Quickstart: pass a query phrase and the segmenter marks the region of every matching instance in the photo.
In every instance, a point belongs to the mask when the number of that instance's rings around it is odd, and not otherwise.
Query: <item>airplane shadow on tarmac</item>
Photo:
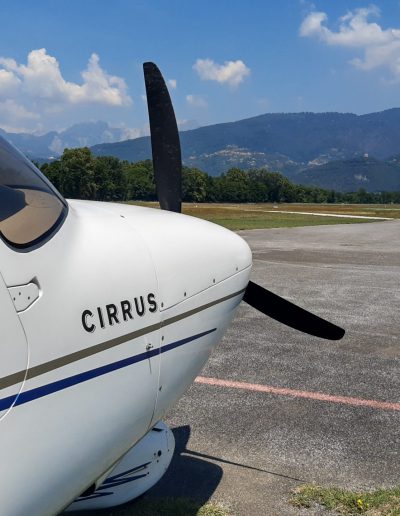
[[[175,450],[174,455],[168,470],[162,478],[146,495],[152,498],[161,497],[188,498],[199,504],[198,509],[209,500],[219,484],[223,475],[223,471],[221,467],[213,463],[196,456],[195,452],[186,449],[190,436],[191,430],[189,425],[186,425],[172,429],[175,439]]]
[[[219,484],[223,475],[223,471],[221,467],[202,458],[197,457],[195,452],[187,451],[187,446],[191,431],[189,424],[172,429],[175,439],[175,451],[170,465],[166,473],[157,484],[143,495],[137,499],[115,508],[92,511],[75,511],[67,514],[74,516],[119,516],[125,516],[129,514],[135,514],[135,506],[137,502],[171,498],[181,498],[190,499],[193,503],[193,512],[186,512],[186,516],[195,516],[197,512],[210,498]]]

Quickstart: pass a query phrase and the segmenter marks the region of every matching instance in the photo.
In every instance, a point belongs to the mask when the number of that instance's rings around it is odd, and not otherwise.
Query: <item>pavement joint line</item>
[[[374,400],[345,396],[327,394],[315,391],[309,391],[286,388],[275,387],[269,385],[255,384],[244,382],[225,380],[214,378],[198,376],[195,380],[196,383],[207,385],[245,390],[256,392],[260,392],[313,400],[353,406],[361,406],[381,410],[396,411],[400,411],[400,403]]]

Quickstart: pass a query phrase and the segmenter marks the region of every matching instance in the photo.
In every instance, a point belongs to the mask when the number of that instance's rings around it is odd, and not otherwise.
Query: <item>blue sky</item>
[[[100,0],[4,0],[0,3],[2,24],[0,35],[0,126],[8,130],[38,132],[64,128],[77,122],[102,119],[115,126],[125,126],[127,136],[143,135],[148,130],[141,62],[148,60],[156,61],[168,81],[178,120],[182,128],[236,120],[267,112],[332,111],[364,113],[400,106],[400,1],[365,2],[316,0],[244,1],[231,0],[195,1],[173,0],[145,1],[123,0],[104,1]]]

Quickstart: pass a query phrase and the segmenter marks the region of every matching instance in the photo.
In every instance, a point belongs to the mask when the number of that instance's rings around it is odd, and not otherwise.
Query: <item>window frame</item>
[[[35,175],[39,181],[43,182],[44,186],[46,186],[48,192],[56,197],[61,204],[61,210],[60,214],[56,220],[44,233],[30,241],[25,243],[16,243],[6,237],[0,229],[0,238],[7,246],[13,250],[23,252],[28,252],[40,247],[49,241],[58,231],[62,226],[67,217],[69,211],[69,207],[68,203],[60,193],[43,173],[23,154],[4,138],[0,138],[0,144],[3,144],[5,149],[14,154],[14,158],[18,158],[20,161],[22,166],[28,167],[31,173]],[[31,185],[32,190],[36,189],[41,190]],[[12,185],[15,189],[19,185]]]

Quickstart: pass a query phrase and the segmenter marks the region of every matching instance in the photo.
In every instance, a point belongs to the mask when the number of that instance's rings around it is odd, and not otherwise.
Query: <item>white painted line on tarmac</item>
[[[358,219],[381,220],[395,220],[392,218],[372,216],[353,215],[339,214],[324,213],[316,212],[303,212],[297,211],[275,210],[263,210],[263,212],[272,213],[300,214],[305,215],[323,216],[328,217],[345,218]]]

